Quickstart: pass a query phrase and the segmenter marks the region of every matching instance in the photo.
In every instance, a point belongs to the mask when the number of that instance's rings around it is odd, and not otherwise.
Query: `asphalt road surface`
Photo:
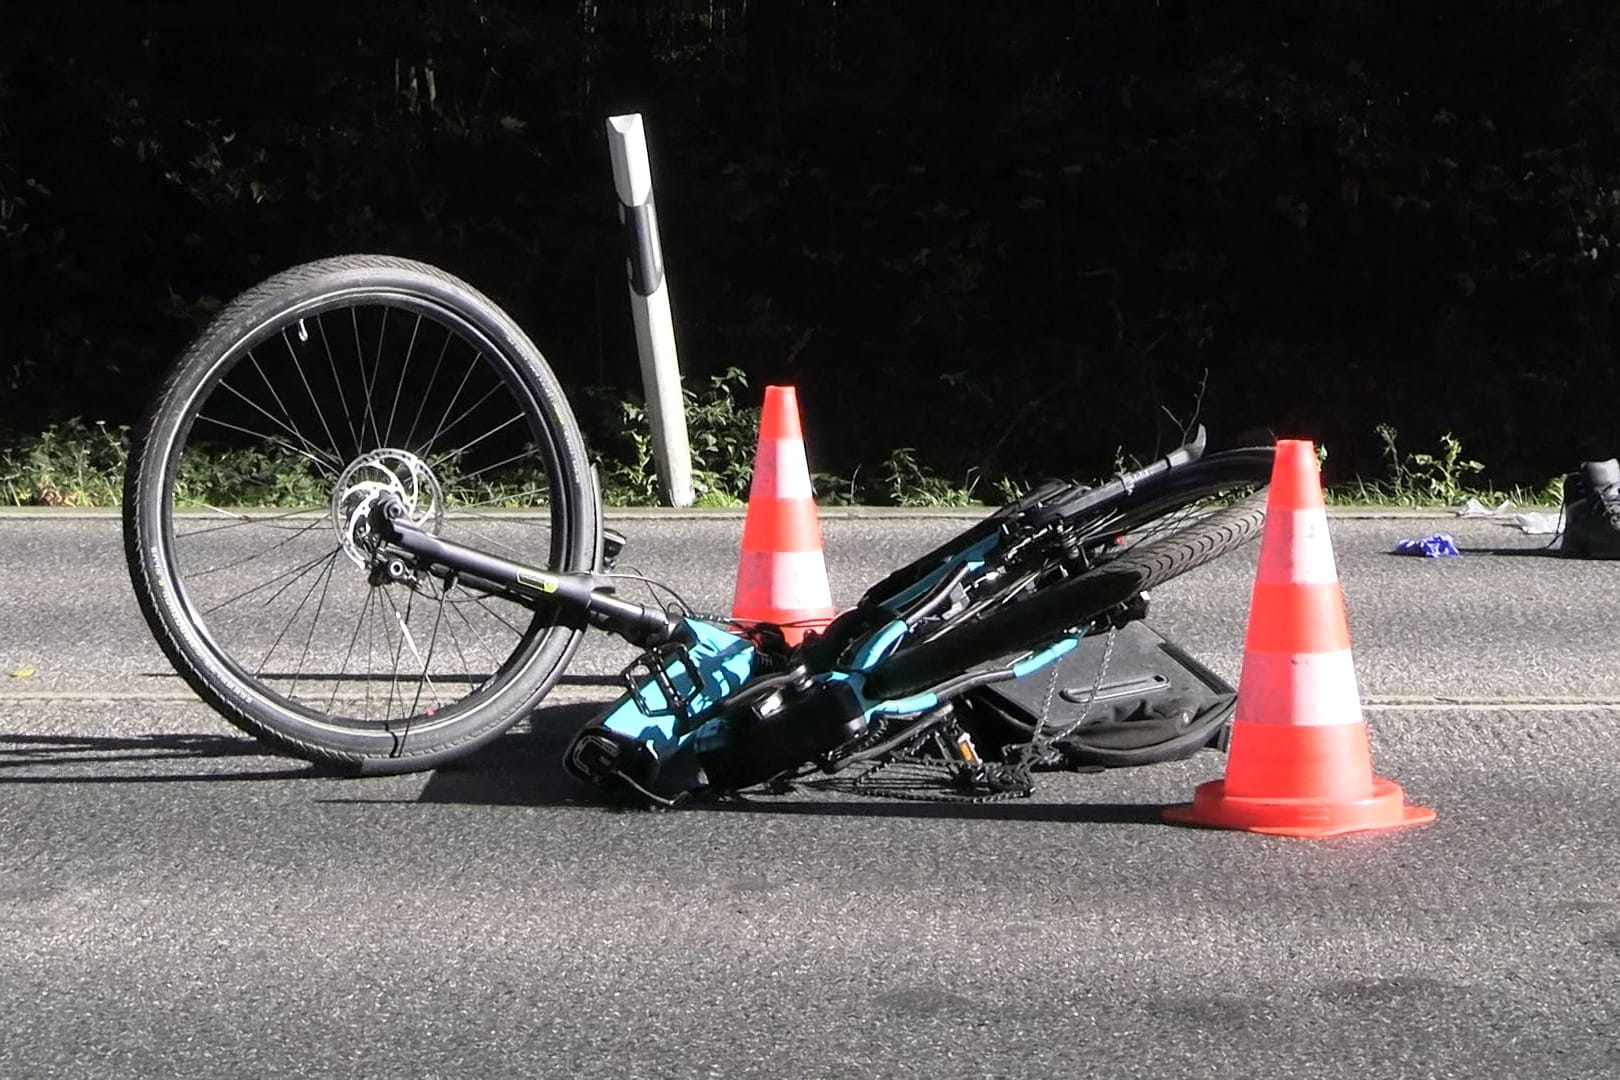
[[[1113,1077],[1615,1077],[1620,1061],[1620,565],[1566,560],[1498,522],[1334,519],[1333,532],[1377,770],[1440,816],[1424,828],[1311,841],[1169,827],[1155,813],[1221,772],[1221,756],[1104,775],[1047,777],[1033,798],[976,808],[824,795],[664,814],[607,810],[566,780],[556,760],[570,732],[612,694],[602,678],[630,659],[628,647],[593,641],[537,720],[461,765],[422,775],[355,780],[320,777],[291,759],[268,756],[192,699],[150,640],[127,585],[116,518],[4,516],[0,531],[0,1076]],[[1238,674],[1253,548],[1160,589],[1151,623],[1231,680]],[[621,520],[633,543],[622,561],[676,585],[699,607],[727,607],[741,520],[734,518]],[[848,603],[883,572],[963,525],[962,519],[833,517],[823,524],[836,602]],[[1387,555],[1393,541],[1445,528],[1458,536],[1462,559],[1428,560]]]

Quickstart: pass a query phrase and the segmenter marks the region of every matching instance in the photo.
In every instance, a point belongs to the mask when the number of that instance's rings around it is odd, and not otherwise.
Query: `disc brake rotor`
[[[403,506],[406,520],[423,531],[436,534],[443,520],[443,496],[438,480],[427,464],[415,454],[400,449],[384,448],[365,453],[347,466],[335,486],[331,506],[331,518],[340,546],[351,561],[363,570],[370,567],[373,544],[369,513],[384,494],[393,494]]]

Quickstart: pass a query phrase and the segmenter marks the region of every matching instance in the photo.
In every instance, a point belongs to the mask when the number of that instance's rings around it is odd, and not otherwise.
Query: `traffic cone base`
[[[1422,824],[1435,820],[1433,810],[1407,805],[1402,787],[1374,774],[1352,657],[1347,617],[1330,538],[1313,444],[1302,440],[1283,440],[1277,444],[1229,744],[1225,778],[1197,786],[1192,803],[1164,808],[1162,816],[1172,822],[1309,838]]]
[[[1407,804],[1402,786],[1372,773],[1365,727],[1361,725],[1312,725],[1292,726],[1234,721],[1227,777],[1197,786],[1192,803],[1165,808],[1162,815],[1171,822],[1298,837],[1317,838],[1358,831],[1390,829],[1432,822],[1436,817],[1434,810]]]
[[[781,627],[788,645],[797,645],[808,630],[822,628],[834,617],[818,519],[794,387],[770,386],[766,389],[743,532],[731,618],[739,624],[773,623]]]

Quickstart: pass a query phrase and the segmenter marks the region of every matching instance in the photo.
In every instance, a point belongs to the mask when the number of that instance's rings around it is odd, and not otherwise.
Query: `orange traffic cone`
[[[1277,445],[1224,779],[1197,786],[1192,804],[1164,808],[1164,818],[1174,822],[1293,836],[1316,837],[1421,824],[1435,820],[1434,810],[1408,805],[1400,785],[1374,775],[1352,658],[1346,614],[1331,543],[1313,443],[1286,439]]]
[[[798,644],[807,630],[825,627],[834,613],[794,387],[767,386],[761,419],[758,444],[745,519],[732,616],[739,623],[770,622],[781,626],[789,645]]]

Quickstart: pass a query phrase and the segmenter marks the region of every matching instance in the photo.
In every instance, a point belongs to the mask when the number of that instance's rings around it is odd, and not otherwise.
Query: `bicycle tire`
[[[157,641],[186,684],[223,717],[274,750],[354,773],[401,773],[435,767],[484,745],[534,710],[560,677],[578,645],[580,630],[424,573],[410,583],[375,579],[363,543],[366,499],[385,488],[405,493],[415,515],[442,536],[473,535],[521,552],[525,561],[559,571],[595,569],[602,539],[600,499],[578,427],[564,392],[538,349],[510,317],[472,286],[435,266],[387,256],[350,255],[303,264],[275,275],[230,301],[172,366],[132,436],[123,500],[126,559],[140,609]],[[191,499],[201,469],[240,492],[287,489],[269,509],[244,509]],[[534,543],[492,539],[506,529],[532,534],[543,524],[550,535]],[[266,580],[238,592],[241,581],[261,572]],[[516,519],[497,510],[530,506]]]
[[[977,665],[1047,644],[1068,630],[1100,618],[1137,595],[1241,547],[1259,535],[1265,516],[1264,486],[1269,477],[1271,450],[1241,450],[1208,457],[1178,470],[1184,475],[1147,491],[1122,520],[1141,526],[1172,517],[1178,509],[1240,490],[1243,498],[1202,518],[1158,534],[1088,570],[1049,584],[1008,585],[1018,596],[946,625],[939,634],[901,649],[867,676],[867,689],[874,698],[893,698],[920,692]]]
[[[1247,495],[1268,485],[1274,458],[1274,448],[1257,447],[1229,450],[1211,454],[1191,463],[1149,478],[1105,507],[1069,516],[1066,524],[1077,527],[1086,525],[1095,532],[1100,529],[1117,537],[1132,534],[1144,538],[1177,526],[1183,520],[1176,515],[1201,505],[1205,500]],[[1140,530],[1151,524],[1155,528],[1144,536]]]
[[[1001,578],[976,586],[969,612],[957,612],[936,633],[948,632],[972,620],[979,611],[999,606],[1059,571],[1068,576],[1077,560],[1087,569],[1099,560],[1118,556],[1133,546],[1187,523],[1188,515],[1212,500],[1231,500],[1233,496],[1262,489],[1269,480],[1274,454],[1272,448],[1248,448],[1215,454],[1152,477],[1114,495],[1102,504],[1064,513],[1042,527],[1062,540],[1055,544],[1049,537],[1042,557],[1015,559],[1012,565],[1004,567]],[[1083,547],[1088,553],[1082,560],[1077,554]]]

